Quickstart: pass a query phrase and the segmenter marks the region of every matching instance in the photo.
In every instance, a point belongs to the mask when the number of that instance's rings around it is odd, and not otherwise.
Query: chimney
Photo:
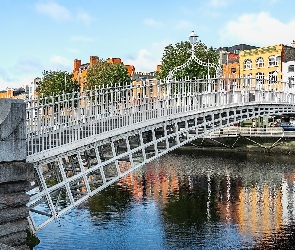
[[[295,40],[293,40],[291,44],[292,47],[295,48]]]
[[[91,66],[98,62],[99,58],[98,56],[90,56],[90,66]]]
[[[80,71],[79,70],[79,69],[81,65],[81,60],[75,59],[74,62],[74,72]]]

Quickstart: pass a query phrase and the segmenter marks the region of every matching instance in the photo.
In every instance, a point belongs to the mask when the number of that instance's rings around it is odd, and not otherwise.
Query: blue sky
[[[0,0],[0,23],[1,29],[0,42],[0,90],[10,87],[19,87],[28,84],[36,77],[42,77],[42,70],[62,70],[73,71],[73,59],[81,59],[83,64],[89,62],[90,55],[96,55],[104,59],[111,57],[120,57],[124,64],[131,64],[135,66],[136,71],[153,72],[161,60],[165,46],[186,40],[193,29],[200,39],[209,46],[217,47],[230,46],[241,43],[262,46],[278,44],[290,44],[295,37],[295,0],[289,0],[158,0],[83,0]]]

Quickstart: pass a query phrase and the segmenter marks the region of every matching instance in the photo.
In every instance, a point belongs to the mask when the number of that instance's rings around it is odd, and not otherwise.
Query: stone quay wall
[[[30,227],[28,221],[29,210],[26,205],[29,200],[29,196],[25,193],[30,189],[30,182],[34,176],[33,165],[29,163],[26,163],[26,126],[25,122],[26,118],[26,107],[23,100],[9,99],[0,99],[0,249],[30,249],[26,244],[27,235],[27,231]]]

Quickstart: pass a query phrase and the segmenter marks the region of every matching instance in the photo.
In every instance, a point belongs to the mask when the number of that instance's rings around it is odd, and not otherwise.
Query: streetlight
[[[197,41],[198,36],[194,33],[194,32],[193,30],[189,36],[189,40],[192,46],[194,46]]]
[[[169,81],[173,78],[174,74],[176,71],[184,69],[190,62],[194,61],[198,64],[202,66],[208,67],[208,78],[209,76],[209,69],[210,67],[215,69],[216,75],[217,77],[221,77],[222,71],[221,67],[219,65],[212,63],[209,62],[209,60],[208,58],[208,62],[204,62],[198,58],[195,54],[195,46],[196,46],[200,43],[197,43],[197,40],[198,36],[192,31],[189,36],[189,41],[191,45],[191,54],[188,60],[183,64],[174,68],[169,72],[167,77],[166,80]]]

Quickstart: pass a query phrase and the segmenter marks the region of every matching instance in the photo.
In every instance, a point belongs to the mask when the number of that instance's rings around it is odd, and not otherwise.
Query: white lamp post
[[[198,36],[192,31],[189,36],[189,41],[191,45],[191,54],[188,60],[183,64],[174,68],[169,72],[167,77],[166,80],[169,81],[173,78],[175,72],[179,70],[184,69],[191,61],[195,61],[196,62],[200,65],[206,67],[208,67],[208,73],[209,71],[209,67],[210,67],[214,68],[216,72],[216,76],[220,77],[222,73],[222,70],[220,66],[213,63],[205,62],[204,62],[198,58],[195,54],[195,46],[197,46],[198,45],[197,40]]]

